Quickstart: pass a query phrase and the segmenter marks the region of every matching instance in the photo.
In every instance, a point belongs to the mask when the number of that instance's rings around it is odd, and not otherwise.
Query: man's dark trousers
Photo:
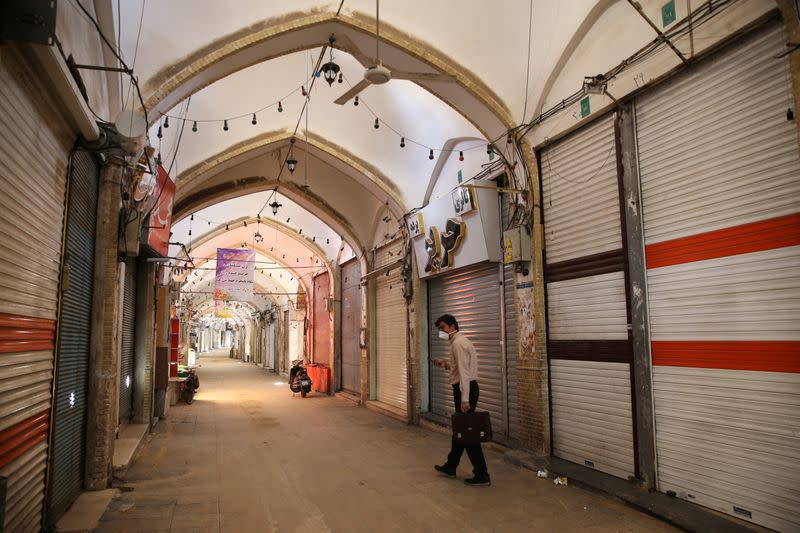
[[[452,468],[454,472],[460,461],[463,451],[466,449],[467,454],[473,466],[473,474],[478,477],[488,477],[488,471],[483,451],[480,443],[465,445],[457,443],[453,436],[451,444],[451,449],[445,467]],[[469,412],[474,412],[477,405],[479,394],[478,382],[474,380],[470,382],[469,399]],[[462,396],[459,384],[453,384],[453,395],[456,412],[461,413],[461,406]]]

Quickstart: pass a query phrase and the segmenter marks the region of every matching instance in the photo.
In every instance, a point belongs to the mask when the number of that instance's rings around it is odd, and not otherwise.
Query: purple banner
[[[244,301],[252,299],[255,259],[255,251],[247,249],[217,249],[217,260],[214,299],[226,301]]]

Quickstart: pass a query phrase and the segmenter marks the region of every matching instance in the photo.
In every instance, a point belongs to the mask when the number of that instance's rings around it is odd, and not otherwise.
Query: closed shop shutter
[[[406,304],[403,294],[403,285],[399,267],[389,271],[389,276],[381,275],[376,279],[376,364],[377,386],[376,396],[378,401],[406,411],[407,407],[407,319]],[[402,256],[402,241],[396,241],[376,251],[376,267],[392,263]]]
[[[490,411],[493,430],[497,439],[503,441],[507,436],[507,404],[503,379],[503,366],[501,348],[501,290],[498,263],[482,263],[456,270],[429,280],[429,313],[432,321],[446,313],[453,315],[459,323],[459,329],[475,346],[478,358],[478,379],[480,390],[478,409]],[[449,382],[449,371],[430,365],[431,412],[442,422],[447,422],[454,409],[452,394],[452,386]],[[439,338],[436,328],[431,327],[430,348],[431,359],[440,358],[449,359],[449,342]]]
[[[360,284],[361,272],[360,263],[356,258],[342,266],[341,278],[342,282],[342,318],[341,322],[342,332],[341,336],[342,352],[342,388],[353,393],[360,393],[361,388],[360,381],[360,362],[361,358],[360,341],[361,319],[361,289]]]
[[[59,106],[47,97],[48,91],[32,71],[29,62],[14,45],[5,45],[0,63],[0,143],[2,150],[0,161],[0,231],[0,321],[0,475],[7,478],[4,522],[0,529],[17,532],[35,532],[40,530],[44,503],[47,442],[50,415],[56,323],[68,155],[75,137],[60,117]]]
[[[62,297],[62,307],[59,322],[58,348],[51,459],[52,463],[48,502],[48,521],[54,524],[79,494],[82,488],[84,467],[85,432],[87,409],[88,379],[95,236],[98,189],[98,165],[90,154],[78,150],[74,155],[69,189],[65,260],[65,266],[68,270],[68,282]]]
[[[765,27],[689,69],[635,102],[646,251],[659,490],[674,492],[679,497],[783,532],[800,530],[800,358],[800,165],[795,122],[786,120],[786,107],[793,107],[788,60],[784,53],[787,39],[778,24]]]
[[[519,437],[519,426],[517,366],[518,353],[517,332],[517,314],[515,302],[514,264],[503,265],[503,286],[504,326],[507,369],[506,373],[508,408],[508,433],[511,440]],[[503,231],[510,228],[511,208],[511,196],[507,194],[501,194],[501,237]]]
[[[288,374],[291,368],[291,364],[290,337],[294,334],[293,327],[290,321],[289,316],[289,310],[284,311],[284,344],[285,370]]]
[[[331,361],[330,357],[331,337],[331,317],[327,307],[327,302],[330,296],[330,277],[327,271],[319,275],[315,276],[313,280],[314,288],[313,296],[314,300],[313,317],[313,360],[315,363],[324,364],[330,367]]]
[[[137,289],[137,265],[136,258],[128,258],[125,262],[125,272],[122,325],[122,347],[120,365],[119,406],[119,423],[127,423],[131,415],[133,391],[133,377],[135,350],[136,297]]]
[[[630,322],[627,303],[626,262],[621,217],[614,120],[614,114],[604,117],[540,152],[545,227],[547,300],[553,452],[557,456],[623,478],[635,475],[634,421],[631,382],[632,344],[627,326]]]
[[[277,341],[276,337],[277,323],[277,318],[275,318],[268,326],[267,348],[268,354],[266,365],[270,370],[276,370],[277,352]]]

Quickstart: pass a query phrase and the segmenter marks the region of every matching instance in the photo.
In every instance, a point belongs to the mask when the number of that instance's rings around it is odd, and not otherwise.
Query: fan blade
[[[369,81],[363,78],[361,81],[337,99],[335,101],[336,104],[343,105],[351,99],[370,85]]]
[[[450,82],[454,81],[454,77],[448,74],[436,73],[406,72],[392,70],[392,79],[398,79],[414,81],[435,81]]]

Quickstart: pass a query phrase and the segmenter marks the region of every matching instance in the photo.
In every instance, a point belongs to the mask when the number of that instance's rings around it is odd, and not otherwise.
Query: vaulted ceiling
[[[384,85],[371,85],[360,93],[358,106],[351,100],[341,106],[334,101],[362,80],[364,67],[376,62],[374,0],[266,2],[262,0],[172,0],[168,2],[128,0],[112,4],[121,54],[134,69],[149,109],[150,139],[176,183],[174,239],[190,246],[197,257],[211,257],[215,248],[252,243],[252,222],[259,215],[295,251],[289,256],[318,258],[330,267],[396,236],[403,214],[452,189],[459,169],[466,178],[477,174],[488,163],[487,144],[493,142],[497,153],[510,163],[518,156],[505,146],[505,133],[580,90],[584,77],[607,71],[655,39],[657,34],[628,0],[499,0],[492,3],[385,1],[380,4],[381,61],[394,72],[417,73],[416,81],[395,79]],[[715,1],[723,15],[674,42],[687,56],[704,50],[775,7],[773,0]],[[681,63],[667,47],[610,82],[609,91],[621,97]],[[584,120],[572,107],[527,132],[529,145],[536,145]],[[329,85],[321,78],[313,79],[315,66],[332,35],[335,39],[322,62],[332,57],[341,68],[343,82]],[[640,0],[643,14],[660,24],[663,0]],[[707,1],[675,1],[678,22]],[[269,246],[255,246],[266,260],[282,263]],[[592,96],[592,111],[611,104],[608,96]],[[281,207],[277,216],[265,205],[276,191]],[[290,151],[299,164],[293,173],[284,165]],[[132,107],[136,99],[123,89],[123,99]],[[248,228],[232,229],[247,218]],[[308,100],[302,95],[314,82]],[[304,284],[310,275],[297,273]]]

